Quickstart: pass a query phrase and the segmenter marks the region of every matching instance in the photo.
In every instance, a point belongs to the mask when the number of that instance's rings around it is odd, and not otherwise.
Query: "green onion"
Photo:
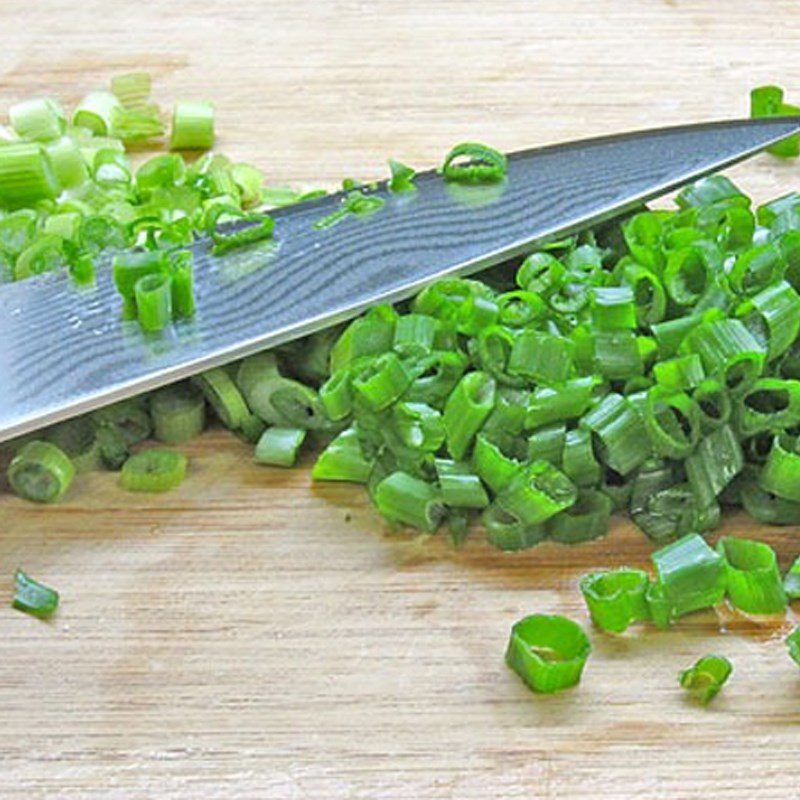
[[[33,205],[39,201],[54,198],[58,191],[58,185],[47,151],[38,143],[19,143],[0,148],[0,207],[15,208]]]
[[[64,133],[66,128],[66,121],[63,110],[58,103],[49,98],[38,98],[20,102],[9,107],[9,120],[15,132],[20,138],[30,141],[47,141],[60,138]]]
[[[783,103],[783,90],[776,86],[768,85],[754,88],[750,93],[751,107],[751,117],[755,118],[788,115],[795,115],[799,112],[796,107]],[[767,151],[779,157],[788,158],[795,157],[800,154],[800,136],[794,135],[788,137],[774,145],[770,146]]]
[[[602,460],[610,467],[622,475],[628,474],[646,460],[650,454],[646,426],[640,414],[627,399],[617,394],[608,394],[596,407],[581,419],[581,426],[589,430],[596,438],[596,450],[600,452]]]
[[[562,422],[578,418],[587,411],[593,399],[594,392],[598,383],[593,377],[573,379],[555,387],[543,387],[538,389],[531,394],[527,409],[525,424],[527,428],[536,428],[556,422]]]
[[[690,668],[679,674],[679,682],[682,688],[686,689],[696,701],[705,706],[717,695],[732,673],[733,669],[731,662],[724,657],[716,655],[710,655],[701,658]]]
[[[364,457],[357,432],[351,427],[334,438],[317,458],[311,474],[314,480],[338,481],[345,481],[359,483],[367,483],[373,465]]]
[[[172,119],[170,146],[171,150],[186,150],[209,149],[214,145],[214,115],[211,103],[200,101],[183,101],[175,104]]]
[[[648,591],[648,602],[654,621],[661,627],[688,613],[715,605],[724,598],[726,587],[726,566],[724,558],[716,552],[697,534],[690,534],[652,554],[652,559],[658,578]]]
[[[562,616],[537,614],[522,619],[513,626],[506,654],[506,662],[533,691],[548,694],[557,692],[578,685],[591,651],[591,645],[583,629],[576,623]]]
[[[374,492],[374,500],[379,511],[390,521],[411,526],[431,533],[436,530],[444,517],[444,508],[439,494],[433,486],[409,474],[399,471],[390,474],[378,483]]]
[[[140,278],[135,284],[135,297],[138,320],[141,327],[145,332],[157,332],[163,330],[170,322],[172,318],[172,295],[171,276],[162,274],[151,274]]]
[[[248,405],[230,375],[223,368],[217,368],[208,371],[193,379],[194,383],[201,391],[219,419],[228,429],[236,429],[241,428],[250,413]]]
[[[105,136],[110,132],[112,115],[114,110],[121,107],[119,99],[112,92],[96,91],[86,95],[76,108],[73,114],[72,121],[73,125],[84,128],[99,136]]]
[[[26,443],[10,462],[7,473],[8,482],[12,490],[22,498],[37,502],[50,503],[61,499],[69,489],[75,474],[75,468],[69,457],[53,443],[35,440]]]
[[[389,159],[389,164],[391,175],[391,179],[387,187],[393,192],[406,192],[415,190],[413,182],[416,172],[413,168],[393,159]]]
[[[55,612],[59,603],[59,595],[57,591],[36,581],[27,575],[21,570],[17,569],[15,573],[15,593],[12,603],[13,607],[24,612],[40,618],[50,618]]]
[[[794,502],[800,502],[800,453],[798,453],[796,440],[785,433],[775,437],[769,455],[760,475],[759,484],[762,489],[780,498]]]
[[[521,471],[521,464],[503,453],[500,447],[483,434],[480,434],[476,437],[472,455],[472,462],[475,472],[481,479],[493,492],[498,493],[503,491]]]
[[[69,458],[77,473],[98,469],[102,463],[101,453],[97,435],[97,426],[90,416],[85,416],[69,420],[58,424],[47,430],[44,435],[46,440],[58,447]]]
[[[151,493],[168,491],[179,485],[184,479],[188,461],[184,455],[175,451],[163,448],[152,448],[138,453],[128,458],[122,467],[120,474],[120,484],[126,491],[145,492]]]
[[[547,521],[547,533],[550,540],[564,544],[576,544],[592,540],[605,535],[608,531],[613,504],[610,498],[602,492],[585,488],[579,493],[575,502],[570,506]]]
[[[352,379],[352,389],[356,397],[374,411],[383,410],[399,399],[411,383],[412,377],[401,360],[393,353],[386,353],[381,355],[354,375]]]
[[[743,539],[724,537],[718,542],[717,550],[726,560],[727,593],[732,605],[736,608],[751,614],[775,614],[785,610],[787,601],[774,550],[764,543]]]
[[[545,526],[541,524],[527,524],[494,501],[483,513],[481,519],[485,529],[488,542],[498,549],[508,552],[514,552],[532,547],[543,541],[547,534]]]
[[[205,402],[202,394],[190,384],[183,383],[168,387],[154,393],[150,400],[150,411],[152,416],[155,438],[166,444],[180,444],[200,434],[205,426]]]
[[[545,521],[571,506],[576,502],[578,495],[576,487],[561,471],[544,461],[537,461],[524,466],[498,495],[497,501],[504,510],[516,517],[526,525],[534,525]]]
[[[622,633],[633,623],[649,619],[650,615],[645,596],[650,583],[647,573],[641,570],[623,568],[613,571],[597,572],[586,575],[580,580],[580,588],[594,624],[602,631],[614,633]]]
[[[469,465],[447,459],[435,459],[435,466],[442,499],[445,505],[453,507],[483,509],[489,504],[489,498],[478,476],[471,472]]]
[[[294,466],[298,452],[307,434],[305,429],[272,427],[267,429],[259,439],[255,451],[255,459],[256,463],[285,467]]]
[[[695,451],[685,461],[685,468],[688,480],[695,496],[702,505],[711,505],[722,491],[742,469],[744,462],[743,454],[737,438],[730,426],[725,425],[707,436],[700,442]]]
[[[491,412],[496,402],[496,384],[490,376],[481,372],[472,372],[464,376],[459,382],[448,399],[445,406],[443,419],[446,433],[447,447],[452,457],[457,460],[463,459],[467,453],[475,436]]]
[[[466,142],[455,146],[448,154],[441,169],[443,177],[448,181],[467,184],[480,184],[497,182],[505,178],[507,167],[507,160],[505,155],[483,144]]]

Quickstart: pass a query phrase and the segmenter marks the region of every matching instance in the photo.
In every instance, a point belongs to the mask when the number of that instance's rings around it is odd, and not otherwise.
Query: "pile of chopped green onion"
[[[660,548],[652,555],[656,578],[634,568],[591,574],[580,583],[593,621],[600,629],[617,634],[644,620],[664,628],[686,613],[728,600],[745,613],[777,613],[800,594],[800,566],[781,579],[773,550],[758,542],[725,538],[713,550],[700,535],[717,527],[724,508],[744,507],[759,523],[800,525],[800,192],[757,206],[732,181],[718,174],[683,189],[671,210],[640,209],[622,219],[539,248],[522,261],[502,264],[474,279],[451,278],[430,285],[409,302],[375,307],[355,320],[15,442],[7,476],[12,490],[31,501],[58,502],[81,471],[102,468],[118,470],[123,489],[161,492],[181,483],[188,465],[174,449],[139,449],[149,439],[176,446],[203,432],[211,416],[253,446],[258,464],[292,467],[311,432],[323,444],[312,470],[313,480],[363,483],[380,515],[390,522],[432,533],[444,525],[459,544],[478,521],[492,546],[517,551],[548,540],[571,545],[605,535],[613,512],[626,513]],[[69,118],[51,98],[26,101],[10,108],[9,126],[0,128],[0,276],[7,282],[66,267],[78,284],[93,282],[96,269],[109,262],[125,315],[152,333],[194,312],[192,241],[208,234],[218,254],[272,235],[268,208],[319,196],[266,187],[260,170],[208,152],[189,164],[177,151],[156,155],[134,169],[124,149],[131,143],[158,141],[166,132],[160,109],[150,99],[150,77],[137,73],[115,77],[109,90],[87,94]],[[567,619],[538,615],[522,620],[514,629],[507,660],[534,689],[550,692],[577,683],[591,648],[585,634]],[[470,185],[507,181],[505,156],[484,145],[466,142],[452,149],[440,170],[442,180]],[[207,150],[214,142],[213,111],[207,102],[176,103],[169,143],[172,150]],[[380,214],[383,201],[349,178],[342,207],[315,225],[327,229],[346,216]],[[684,672],[680,682],[706,702],[731,672],[714,656]],[[751,95],[753,117],[795,113],[777,87],[759,87]],[[414,169],[390,160],[390,191],[414,191]],[[772,148],[778,156],[795,156],[800,151],[796,136]],[[250,224],[232,231],[221,226],[233,220]],[[797,635],[788,642],[798,660]]]

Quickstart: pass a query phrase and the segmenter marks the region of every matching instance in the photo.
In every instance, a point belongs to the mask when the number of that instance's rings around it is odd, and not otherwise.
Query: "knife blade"
[[[368,218],[346,217],[330,229],[317,229],[314,224],[341,207],[343,192],[276,211],[273,241],[222,257],[211,256],[208,240],[194,243],[197,314],[159,335],[144,334],[135,322],[123,322],[110,268],[99,267],[95,286],[77,290],[63,270],[0,287],[0,441],[160,386],[347,319],[376,303],[402,300],[437,278],[468,274],[530,251],[537,244],[604,220],[699,177],[735,163],[800,130],[800,116],[710,123],[622,134],[516,152],[509,156],[507,179],[499,185],[476,187],[447,184],[434,170],[417,176],[415,192],[392,194],[383,182],[374,191],[386,204]]]

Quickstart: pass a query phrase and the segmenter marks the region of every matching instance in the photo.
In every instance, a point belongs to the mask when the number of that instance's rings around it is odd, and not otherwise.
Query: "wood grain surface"
[[[81,475],[67,501],[54,508],[33,507],[3,493],[0,501],[0,698],[0,798],[12,800],[357,798],[361,800],[451,798],[799,798],[800,676],[780,641],[786,626],[750,623],[702,612],[665,634],[641,630],[615,639],[592,632],[595,651],[579,689],[554,698],[533,697],[501,660],[510,625],[521,615],[538,611],[565,613],[589,625],[577,588],[578,575],[592,567],[647,563],[648,542],[624,520],[606,540],[572,550],[549,544],[522,555],[500,555],[476,540],[456,552],[441,538],[421,540],[385,531],[358,487],[311,485],[307,466],[287,472],[253,465],[249,449],[223,431],[210,431],[189,447],[190,478],[163,498],[123,494],[110,474]],[[5,0],[0,4],[0,107],[37,92],[52,92],[69,104],[119,71],[145,67],[154,74],[158,100],[206,96],[217,103],[220,149],[263,166],[272,182],[328,186],[343,176],[383,176],[387,154],[421,166],[435,164],[454,141],[475,137],[507,149],[625,129],[747,114],[747,89],[760,82],[780,80],[800,99],[800,9],[794,0],[707,2],[703,0],[554,0],[355,2],[161,2]],[[675,673],[711,650],[730,656],[736,671],[722,695],[705,711],[684,701]],[[55,620],[46,624],[10,610],[11,575],[17,565],[61,590],[62,606]],[[762,157],[734,171],[743,186],[761,199],[799,185],[797,166]],[[724,532],[757,535],[778,546],[783,565],[800,549],[797,529],[765,530],[738,516],[725,521]]]

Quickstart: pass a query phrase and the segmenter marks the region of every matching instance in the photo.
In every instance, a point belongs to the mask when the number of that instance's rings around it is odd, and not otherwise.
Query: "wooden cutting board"
[[[81,475],[67,501],[54,508],[35,507],[4,494],[0,499],[0,787],[0,797],[10,800],[357,798],[361,800],[451,798],[798,798],[800,674],[784,652],[781,626],[747,625],[706,613],[691,617],[666,634],[643,629],[617,639],[591,632],[595,651],[579,689],[557,697],[535,698],[502,664],[508,629],[519,616],[538,611],[565,613],[589,626],[577,587],[578,576],[592,567],[646,564],[649,543],[630,524],[619,520],[609,538],[575,550],[548,544],[522,555],[498,554],[477,540],[456,552],[443,540],[387,534],[359,487],[311,485],[307,466],[288,472],[252,465],[250,449],[223,431],[210,431],[189,447],[190,478],[163,498],[125,495],[110,474]],[[308,1],[152,3],[4,0],[0,7],[0,107],[32,94],[50,91],[69,104],[119,71],[145,68],[154,74],[158,99],[211,98],[217,105],[220,149],[263,166],[272,182],[330,186],[343,176],[383,176],[388,154],[422,167],[436,164],[454,141],[477,137],[505,149],[630,128],[746,114],[748,89],[759,83],[785,80],[800,99],[800,11],[792,0],[737,0],[724,4],[678,0],[505,0],[501,2],[312,2]],[[717,702],[704,711],[684,701],[675,673],[711,650],[731,657],[736,672]],[[55,620],[45,624],[10,609],[11,575],[18,565],[60,590],[63,604]],[[799,186],[798,167],[761,157],[733,173],[745,188],[761,198]],[[778,547],[784,565],[800,548],[797,529],[767,530],[734,516],[722,531],[762,537]]]

